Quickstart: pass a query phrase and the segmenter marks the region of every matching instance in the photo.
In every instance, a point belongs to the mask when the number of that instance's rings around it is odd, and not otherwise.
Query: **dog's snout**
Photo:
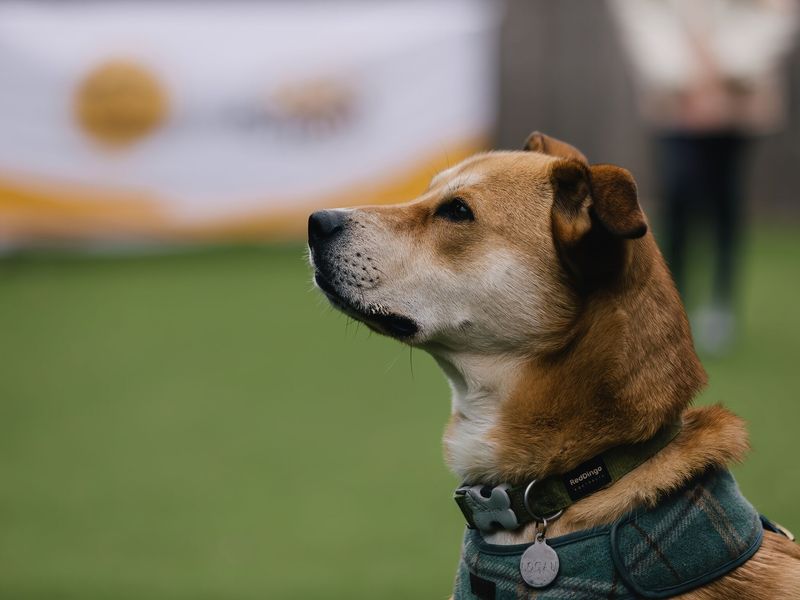
[[[308,223],[308,237],[310,243],[320,242],[328,240],[344,229],[346,217],[345,211],[331,210],[316,211],[310,215]]]

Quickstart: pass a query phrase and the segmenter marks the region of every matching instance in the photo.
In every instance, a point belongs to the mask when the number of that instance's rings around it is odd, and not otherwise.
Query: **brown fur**
[[[640,240],[622,242],[635,246],[629,266],[611,286],[578,299],[582,306],[561,347],[550,354],[532,359],[518,388],[505,403],[497,433],[507,466],[493,477],[498,481],[516,481],[568,470],[608,447],[649,438],[665,423],[677,417],[706,382],[706,377],[694,351],[686,317],[652,236],[648,235]]]
[[[706,383],[706,375],[695,354],[684,309],[651,234],[636,241],[603,239],[601,243],[623,245],[626,258],[612,268],[617,276],[611,285],[580,298],[583,305],[562,348],[529,362],[524,376],[504,405],[495,434],[503,456],[501,470],[486,474],[488,482],[518,482],[566,471],[611,446],[650,438],[661,425],[682,414],[684,429],[667,448],[612,486],[576,503],[551,525],[550,535],[559,535],[612,522],[639,505],[654,505],[663,496],[711,466],[723,467],[742,460],[748,447],[745,423],[720,406],[686,409],[690,401]],[[589,209],[593,204],[604,227],[612,234],[626,238],[643,235],[647,226],[636,199],[635,184],[627,171],[606,164],[588,169],[579,163],[580,157],[562,145],[543,142],[539,133],[535,148],[557,148],[558,154],[568,159],[554,166],[553,234],[557,244],[573,248],[592,230]],[[800,549],[785,538],[767,531],[761,550],[746,564],[708,586],[685,594],[683,598],[712,599],[737,597],[743,599],[800,597]],[[570,255],[570,250],[562,250],[562,257],[580,281],[582,270],[593,268]],[[531,525],[518,537],[532,540],[534,533]],[[598,197],[607,204],[598,208]]]
[[[742,460],[748,446],[745,424],[721,406],[687,409],[687,405],[707,380],[694,351],[683,307],[651,234],[640,240],[621,242],[632,245],[631,260],[611,286],[588,296],[563,350],[529,362],[526,375],[503,406],[502,417],[496,431],[503,454],[503,467],[489,477],[493,482],[520,481],[566,471],[608,447],[649,438],[663,424],[681,414],[685,428],[667,448],[610,487],[575,503],[550,529],[552,536],[609,523],[638,506],[650,505],[710,466],[723,466]],[[800,548],[782,536],[766,532],[762,547],[750,561],[712,584],[681,596],[685,598],[722,599],[800,598]],[[595,181],[591,191],[603,186],[623,201],[609,210],[622,217],[620,236],[642,227],[626,190],[619,191],[618,172],[603,169],[599,186]],[[520,537],[531,540],[534,532],[529,526]],[[576,244],[574,228],[567,236],[570,244]]]
[[[573,146],[567,143],[552,137],[545,135],[538,131],[535,131],[528,136],[523,147],[526,150],[575,160],[584,164],[588,164],[588,160],[583,153]]]

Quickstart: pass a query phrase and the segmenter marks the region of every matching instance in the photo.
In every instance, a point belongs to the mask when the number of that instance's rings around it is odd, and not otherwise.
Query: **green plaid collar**
[[[578,500],[612,484],[650,458],[672,441],[682,429],[681,421],[677,421],[662,428],[650,439],[643,442],[618,446],[588,460],[566,473],[528,482],[515,487],[505,484],[494,487],[464,484],[456,490],[454,498],[465,518],[469,527],[487,531],[499,529],[515,529],[533,521],[555,518],[562,511]]]
[[[535,591],[537,600],[559,600],[578,598],[625,600],[637,598],[668,598],[701,586],[729,572],[750,558],[760,546],[764,528],[772,529],[768,520],[762,518],[741,494],[733,477],[727,470],[711,470],[688,482],[685,487],[666,497],[655,508],[636,511],[608,526],[586,530],[548,539],[547,543],[558,554],[560,565],[556,578],[548,587]],[[529,544],[507,546],[487,544],[478,530],[467,528],[454,594],[454,599],[508,600],[529,599],[534,591],[526,585],[520,574],[520,559]]]

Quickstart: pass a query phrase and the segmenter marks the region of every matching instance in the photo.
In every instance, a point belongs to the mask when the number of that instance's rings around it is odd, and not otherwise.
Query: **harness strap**
[[[505,484],[496,487],[464,484],[455,491],[454,499],[464,516],[469,527],[487,531],[498,529],[515,529],[530,522],[556,518],[562,511],[580,499],[612,484],[660,451],[676,437],[682,428],[682,421],[678,420],[663,427],[650,440],[614,447],[584,462],[571,471],[528,482],[515,487]]]

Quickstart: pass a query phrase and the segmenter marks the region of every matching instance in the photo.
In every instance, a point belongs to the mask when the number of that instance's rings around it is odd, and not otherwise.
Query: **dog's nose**
[[[331,238],[343,229],[346,217],[345,211],[333,210],[325,210],[315,212],[310,215],[308,223],[308,234],[309,242],[312,243],[327,240]]]

